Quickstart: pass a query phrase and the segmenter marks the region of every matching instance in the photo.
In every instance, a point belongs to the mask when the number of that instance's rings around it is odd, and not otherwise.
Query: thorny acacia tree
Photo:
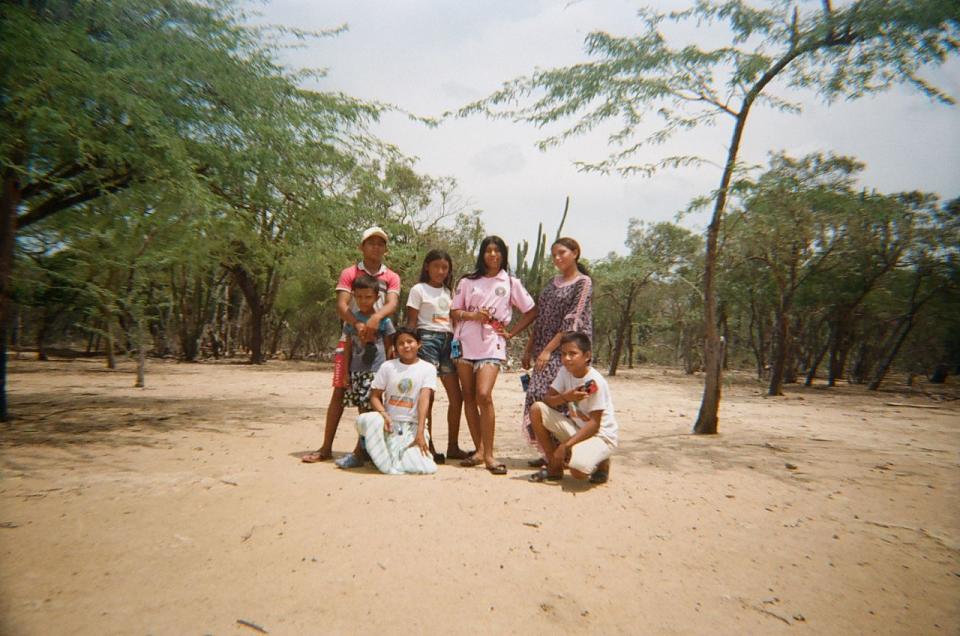
[[[593,129],[608,120],[621,120],[621,126],[607,140],[616,150],[599,163],[579,163],[583,170],[649,175],[662,168],[698,165],[706,160],[695,156],[667,156],[651,162],[637,164],[632,161],[645,147],[662,143],[675,134],[725,118],[732,124],[731,137],[718,188],[713,195],[713,212],[707,231],[703,284],[706,376],[703,397],[694,433],[717,433],[721,382],[721,343],[717,328],[716,268],[720,227],[745,128],[751,110],[758,102],[788,112],[800,112],[800,105],[766,92],[777,79],[791,88],[811,90],[828,102],[840,98],[857,98],[906,81],[932,98],[952,104],[952,99],[917,75],[924,66],[941,63],[957,50],[960,31],[960,4],[946,0],[855,0],[835,8],[830,0],[818,4],[780,0],[760,9],[740,0],[697,0],[691,9],[667,14],[646,8],[638,12],[645,29],[637,36],[621,37],[595,31],[586,37],[586,50],[595,60],[561,68],[544,70],[510,81],[489,97],[462,108],[460,116],[478,112],[541,126],[577,118],[560,133],[541,140],[540,147],[546,148]],[[694,43],[671,46],[662,29],[666,24],[691,22],[702,28],[725,23],[730,44],[704,49]],[[659,116],[660,123],[651,133],[646,126],[646,114]]]
[[[147,186],[175,192],[194,201],[198,214],[217,209],[260,218],[296,210],[319,216],[315,183],[292,182],[307,172],[313,180],[352,160],[343,148],[361,149],[368,141],[362,125],[377,116],[381,107],[361,103],[346,96],[308,91],[298,86],[311,73],[291,74],[278,64],[270,30],[246,27],[238,5],[228,0],[200,4],[187,0],[103,2],[43,1],[0,2],[0,333],[6,325],[17,233],[71,209],[95,215],[94,202],[104,196]],[[240,269],[259,253],[250,240],[226,262]],[[6,419],[3,358],[0,354],[0,420]],[[284,162],[278,148],[298,150],[295,162]]]

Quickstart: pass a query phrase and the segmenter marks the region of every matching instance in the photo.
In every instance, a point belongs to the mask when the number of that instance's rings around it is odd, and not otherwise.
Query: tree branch
[[[59,181],[70,179],[79,175],[90,168],[77,164],[72,164],[55,169],[46,175],[36,180],[23,188],[21,196],[21,200],[25,201],[41,193],[51,190],[57,186]]]
[[[16,219],[17,228],[21,229],[40,221],[55,213],[95,199],[106,194],[114,193],[125,189],[132,181],[132,174],[128,173],[116,177],[113,181],[106,183],[89,184],[84,188],[70,196],[62,197],[55,197],[47,200]]]

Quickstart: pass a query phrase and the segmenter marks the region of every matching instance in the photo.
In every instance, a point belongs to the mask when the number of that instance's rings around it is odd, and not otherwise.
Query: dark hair
[[[478,279],[484,275],[486,270],[484,262],[484,253],[490,244],[495,244],[501,256],[500,269],[506,271],[509,276],[510,272],[509,267],[508,251],[505,242],[498,236],[492,235],[484,238],[481,243],[478,252],[476,267],[474,271],[464,277],[473,280]]]
[[[398,341],[401,335],[408,335],[412,337],[419,343],[421,339],[417,331],[417,330],[404,326],[396,328],[394,336],[395,342]]]
[[[589,270],[580,261],[580,257],[582,253],[580,245],[575,239],[568,237],[560,237],[555,240],[551,246],[551,252],[553,247],[559,244],[572,251],[575,251],[577,255],[576,260],[576,266],[579,272],[589,277]]]
[[[449,267],[448,273],[442,284],[446,288],[452,291],[453,265],[451,257],[445,250],[439,249],[435,249],[428,252],[424,259],[419,279],[421,283],[430,283],[428,268],[429,264],[437,260],[445,260]]]
[[[585,333],[569,331],[563,333],[561,337],[560,344],[561,346],[568,343],[573,343],[584,353],[592,353],[592,345],[590,339]]]
[[[362,289],[370,289],[379,292],[380,288],[380,284],[379,280],[368,274],[362,274],[354,279],[352,286],[352,290],[354,291]]]

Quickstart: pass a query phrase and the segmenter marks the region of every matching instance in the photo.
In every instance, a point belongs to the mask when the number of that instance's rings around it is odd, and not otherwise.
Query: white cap
[[[364,231],[362,235],[361,241],[361,245],[368,239],[374,236],[379,236],[386,242],[389,240],[387,235],[383,229],[378,226],[372,226]]]

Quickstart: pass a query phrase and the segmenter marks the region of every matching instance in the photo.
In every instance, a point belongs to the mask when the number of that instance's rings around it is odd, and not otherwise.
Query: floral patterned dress
[[[589,276],[582,274],[569,282],[558,276],[554,277],[541,292],[537,304],[539,310],[532,334],[533,343],[531,360],[535,360],[557,333],[568,331],[578,331],[586,334],[592,340],[593,333],[592,322],[592,282]],[[523,431],[531,443],[535,442],[529,415],[531,405],[546,395],[561,366],[560,350],[558,348],[552,352],[549,363],[540,371],[532,370],[524,407],[523,420]]]

